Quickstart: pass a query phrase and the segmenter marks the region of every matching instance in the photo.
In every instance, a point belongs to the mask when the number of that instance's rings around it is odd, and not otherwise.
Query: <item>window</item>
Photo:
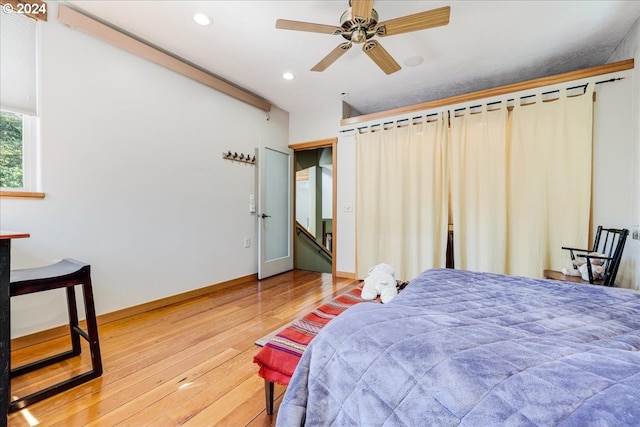
[[[38,121],[37,98],[37,21],[17,13],[0,13],[0,188],[10,190],[35,191],[37,187],[37,165],[36,158]]]
[[[37,117],[3,110],[0,113],[0,188],[14,190],[35,190],[37,185],[35,173],[35,147],[37,124]]]

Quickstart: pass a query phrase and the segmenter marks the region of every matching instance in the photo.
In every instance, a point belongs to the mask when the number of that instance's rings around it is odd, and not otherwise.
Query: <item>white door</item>
[[[258,242],[258,278],[261,279],[293,269],[293,213],[292,200],[293,178],[293,152],[289,150],[284,151],[262,146],[258,158]]]

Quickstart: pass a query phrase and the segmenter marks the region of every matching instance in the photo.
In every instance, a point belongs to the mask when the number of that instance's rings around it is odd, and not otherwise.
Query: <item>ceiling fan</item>
[[[388,75],[402,69],[389,53],[376,40],[372,40],[373,36],[383,37],[426,29],[449,24],[450,6],[439,8],[380,22],[378,14],[373,8],[374,0],[349,0],[350,8],[341,15],[339,27],[335,26],[282,19],[278,19],[275,28],[335,35],[340,35],[347,41],[340,44],[312,68],[311,71],[324,71],[355,44],[363,44],[363,51]]]

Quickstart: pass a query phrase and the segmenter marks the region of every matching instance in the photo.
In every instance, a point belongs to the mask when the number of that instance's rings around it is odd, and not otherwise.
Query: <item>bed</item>
[[[306,349],[292,377],[278,412],[277,426],[309,425],[412,426],[640,426],[640,291],[447,269],[424,271],[388,304],[357,304],[327,324]]]

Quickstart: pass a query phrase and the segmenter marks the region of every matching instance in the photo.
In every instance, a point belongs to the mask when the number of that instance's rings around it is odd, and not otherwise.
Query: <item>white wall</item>
[[[628,72],[624,80],[597,85],[597,100],[594,106],[594,123],[593,198],[593,218],[594,231],[599,226],[630,229],[634,223],[634,194],[637,184],[635,180],[635,159],[632,155],[635,151],[633,136],[633,115],[631,93],[634,77],[632,72]],[[634,287],[635,267],[638,256],[636,241],[627,238],[621,264],[616,280],[617,285],[623,287]]]
[[[636,61],[633,73],[633,83],[631,87],[632,117],[632,126],[633,149],[625,154],[633,160],[632,168],[633,178],[630,191],[626,192],[621,192],[620,197],[631,198],[631,215],[633,223],[628,225],[640,227],[640,17],[628,32],[626,36],[609,59],[609,63],[632,58]],[[633,287],[640,290],[640,241],[629,238],[625,250],[625,257],[627,257],[627,270],[633,272]]]
[[[334,103],[320,108],[293,112],[290,114],[289,135],[289,142],[293,144],[297,143],[321,140],[331,138],[335,138],[339,131],[340,121],[342,117],[342,105],[340,100]]]
[[[307,180],[305,181],[296,181],[296,205],[295,210],[296,220],[306,228],[308,229],[310,224],[310,209],[309,205],[310,195],[310,190],[309,181]]]
[[[332,219],[333,215],[333,173],[331,168],[325,167],[321,167],[322,172],[322,219]]]
[[[336,261],[336,271],[345,273],[356,274],[356,229],[355,212],[356,190],[356,158],[355,135],[354,131],[339,134],[337,146],[337,169],[335,173],[337,181],[337,188],[336,201],[337,205],[336,214],[336,238],[335,243]]]
[[[227,150],[250,153],[262,144],[285,148],[288,143],[288,113],[273,108],[268,121],[264,112],[59,23],[55,2],[50,2],[50,21],[41,25],[40,92],[42,189],[47,194],[44,200],[3,199],[0,205],[1,228],[31,232],[31,238],[12,242],[12,269],[43,265],[68,256],[91,263],[98,315],[247,275],[257,272],[256,223],[248,208],[249,194],[255,193],[255,166],[223,160],[220,153]],[[12,337],[19,336],[66,323],[64,293],[55,291],[12,298]],[[243,248],[244,237],[252,238],[251,249]]]

